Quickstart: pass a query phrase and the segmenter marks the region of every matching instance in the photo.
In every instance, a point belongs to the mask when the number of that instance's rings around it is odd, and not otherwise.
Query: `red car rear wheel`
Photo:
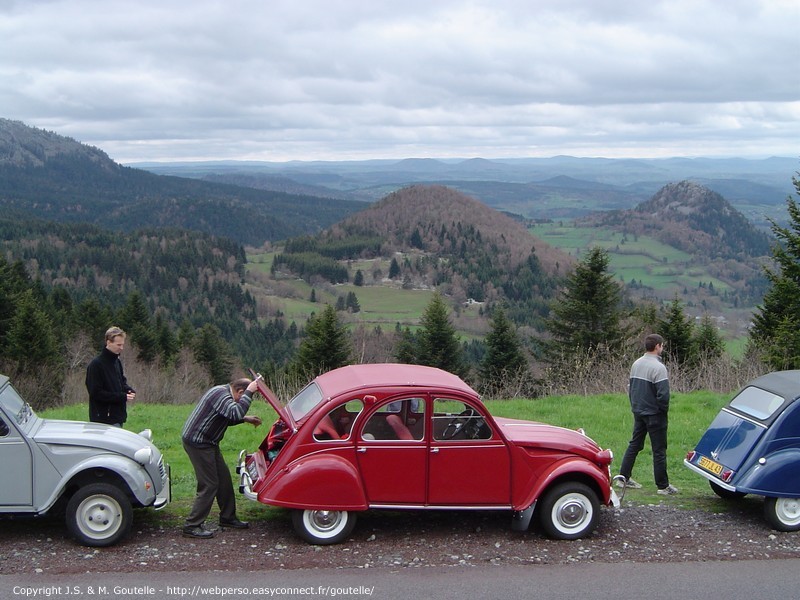
[[[309,543],[317,545],[326,545],[340,543],[348,537],[354,528],[356,520],[356,514],[352,512],[331,510],[295,510],[292,514],[294,528],[299,535]]]

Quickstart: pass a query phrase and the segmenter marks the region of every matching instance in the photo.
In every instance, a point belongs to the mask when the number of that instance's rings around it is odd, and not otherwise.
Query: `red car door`
[[[356,443],[356,453],[369,505],[396,505],[400,506],[421,505],[425,504],[427,448],[424,429],[425,421],[424,415],[425,401],[421,398],[416,397],[395,400],[380,406],[369,416],[357,436]]]
[[[429,481],[428,486],[428,504],[443,506],[510,506],[510,453],[505,443],[481,415],[478,409],[463,401],[436,397],[433,402],[432,433],[428,458]]]

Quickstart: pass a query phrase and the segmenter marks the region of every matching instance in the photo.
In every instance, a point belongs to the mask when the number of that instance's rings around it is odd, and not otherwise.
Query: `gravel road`
[[[62,522],[54,519],[0,520],[0,573],[85,573],[222,570],[237,571],[272,569],[388,567],[394,569],[480,565],[560,564],[582,562],[667,562],[785,558],[800,558],[800,533],[782,533],[771,530],[762,517],[762,501],[757,498],[746,498],[726,510],[722,500],[708,500],[708,508],[685,510],[672,503],[627,503],[620,509],[602,509],[599,526],[591,537],[574,541],[556,541],[545,538],[537,526],[524,533],[511,532],[509,514],[488,512],[371,512],[361,515],[351,538],[343,544],[332,546],[311,546],[295,537],[288,512],[265,508],[247,531],[224,530],[211,540],[196,540],[182,537],[178,522],[148,510],[136,511],[133,535],[119,545],[104,549],[85,548],[68,538]]]

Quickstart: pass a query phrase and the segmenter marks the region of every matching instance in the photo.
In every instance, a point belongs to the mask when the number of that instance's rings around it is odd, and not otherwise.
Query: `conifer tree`
[[[564,290],[557,301],[551,305],[551,316],[546,322],[546,328],[553,338],[547,345],[546,355],[551,362],[558,362],[576,353],[591,353],[601,348],[613,351],[622,347],[627,337],[627,331],[623,325],[622,287],[608,270],[610,259],[607,251],[599,247],[593,247],[567,278]]]
[[[395,345],[394,356],[399,363],[414,364],[417,362],[417,355],[416,350],[417,346],[414,334],[408,326],[403,330],[398,322],[395,331],[397,340]]]
[[[764,360],[772,369],[800,369],[800,208],[795,198],[788,196],[787,203],[789,221],[786,227],[781,226],[775,221],[771,219],[771,230],[778,243],[771,249],[775,267],[765,267],[765,273],[771,286],[767,291],[754,317],[750,338],[752,343],[764,352]],[[800,179],[793,177],[793,182],[797,195],[800,196]]]
[[[360,304],[355,293],[351,291],[352,292],[348,292],[346,300],[346,306],[349,311],[353,313],[357,313],[360,312]]]
[[[17,309],[11,321],[7,339],[6,355],[17,363],[18,367],[22,370],[40,367],[54,366],[61,360],[57,341],[53,331],[53,323],[47,314],[39,307],[31,289],[19,294]]]
[[[348,332],[344,326],[340,324],[335,310],[332,305],[327,305],[321,315],[312,315],[307,322],[305,330],[305,336],[299,347],[291,368],[304,376],[309,377],[349,364],[351,360],[351,344]]]
[[[401,273],[400,267],[395,257],[393,257],[391,262],[388,276],[390,279],[394,279],[398,277]]]
[[[418,346],[417,363],[440,368],[460,376],[465,376],[467,370],[464,363],[462,349],[455,328],[450,321],[447,307],[441,295],[437,291],[426,308],[421,320],[422,327],[417,336]]]
[[[215,385],[229,383],[233,368],[233,352],[228,344],[222,337],[220,330],[214,325],[206,323],[194,336],[192,342],[195,359],[205,367]]]
[[[664,359],[681,364],[692,361],[694,326],[693,321],[685,314],[681,300],[676,296],[666,309],[663,318],[660,318],[657,324],[657,331],[653,332],[661,335],[665,341]]]
[[[695,329],[692,341],[692,355],[694,359],[698,361],[712,359],[716,359],[722,356],[724,349],[724,342],[714,322],[708,315],[704,315],[699,324]]]
[[[21,261],[10,264],[0,255],[0,357],[5,352],[5,344],[14,316],[18,309],[19,299],[24,292],[30,287],[30,281]]]
[[[510,377],[517,378],[527,371],[527,363],[513,324],[508,320],[503,309],[498,307],[493,312],[491,319],[491,329],[485,338],[486,354],[481,364],[480,371],[481,378],[484,385],[494,387],[500,386],[504,380]]]

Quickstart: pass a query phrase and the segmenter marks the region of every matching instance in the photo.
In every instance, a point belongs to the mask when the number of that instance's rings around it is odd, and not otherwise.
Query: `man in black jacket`
[[[105,347],[98,356],[91,361],[87,369],[86,378],[86,387],[89,394],[89,421],[103,423],[121,427],[127,419],[127,403],[135,400],[135,391],[127,382],[119,356],[124,348],[126,333],[118,327],[111,327],[105,333]]]

